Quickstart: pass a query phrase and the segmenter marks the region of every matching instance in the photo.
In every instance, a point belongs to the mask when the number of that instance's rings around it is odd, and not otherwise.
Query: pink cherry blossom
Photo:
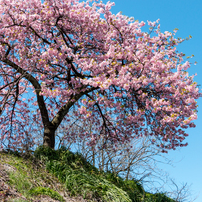
[[[0,66],[0,117],[1,146],[21,147],[24,143],[25,137],[34,138],[30,131],[31,124],[37,123],[44,132],[43,145],[54,148],[55,142],[55,132],[60,126],[62,121],[69,122],[69,112],[73,109],[79,118],[89,120],[94,126],[94,133],[83,130],[81,137],[91,137],[90,145],[95,143],[99,133],[94,134],[95,131],[103,131],[107,141],[122,142],[143,136],[151,136],[151,141],[162,148],[164,153],[171,149],[188,145],[182,143],[186,136],[185,129],[189,127],[195,127],[193,122],[197,117],[197,105],[196,101],[201,95],[193,76],[189,76],[186,70],[191,67],[189,62],[183,60],[183,54],[177,52],[177,45],[184,40],[175,38],[175,32],[160,32],[159,20],[153,22],[147,21],[151,29],[150,34],[141,30],[145,23],[136,21],[119,13],[114,15],[110,10],[114,3],[82,2],[75,0],[51,0],[42,2],[41,0],[0,0]]]

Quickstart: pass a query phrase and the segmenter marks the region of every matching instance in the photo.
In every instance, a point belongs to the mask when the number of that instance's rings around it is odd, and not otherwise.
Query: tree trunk
[[[95,168],[95,147],[94,146],[92,147],[93,151],[93,165]]]
[[[51,127],[46,127],[44,130],[43,145],[43,146],[52,148],[53,150],[55,147],[55,129],[54,129]]]

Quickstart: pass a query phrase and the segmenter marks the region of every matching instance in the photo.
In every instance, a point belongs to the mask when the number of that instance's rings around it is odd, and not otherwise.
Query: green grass
[[[65,201],[61,195],[57,192],[52,189],[45,187],[37,187],[30,189],[29,192],[31,195],[47,195],[54,199],[61,201]]]
[[[30,190],[32,186],[31,182],[26,174],[22,172],[18,172],[18,171],[16,172],[11,172],[9,173],[10,185],[15,185],[17,188],[18,192],[22,193],[25,197],[29,197],[30,193],[29,195],[29,190]]]
[[[134,180],[124,180],[115,174],[108,172],[100,172],[83,158],[82,155],[77,153],[75,154],[64,148],[62,148],[56,151],[48,148],[40,147],[35,151],[35,157],[41,160],[45,163],[47,169],[57,177],[61,182],[65,184],[66,188],[70,191],[71,195],[79,194],[88,199],[92,199],[92,198],[103,201],[107,201],[122,202],[120,201],[129,202],[134,202],[149,201],[155,202],[163,201],[171,202],[175,201],[169,198],[164,194],[156,195],[145,192],[141,184]]]
[[[153,194],[146,192],[141,184],[134,180],[125,180],[113,173],[107,172],[101,172],[85,160],[81,154],[77,153],[75,154],[64,148],[57,150],[53,150],[49,148],[40,147],[36,149],[33,155],[26,160],[22,158],[19,154],[0,154],[1,160],[3,162],[11,165],[17,169],[13,172],[9,172],[10,185],[15,187],[18,191],[30,201],[36,196],[47,195],[52,198],[61,201],[65,201],[59,192],[66,191],[72,196],[81,196],[89,201],[124,202],[174,202],[174,200],[170,199],[163,193],[159,193]],[[57,187],[59,183],[61,187]]]
[[[27,160],[19,156],[18,153],[0,153],[0,160],[1,164],[8,164],[17,169],[14,170],[16,171],[10,171],[8,172],[9,176],[9,185],[14,188],[25,197],[27,198],[27,200],[19,199],[14,199],[10,201],[14,202],[27,201],[31,201],[38,195],[45,195],[49,196],[54,199],[56,199],[60,201],[65,201],[63,198],[57,191],[61,191],[65,190],[65,186],[58,187],[55,185],[59,183],[58,179],[49,173],[47,171],[44,166],[40,165],[40,162],[36,163],[38,162],[33,161],[33,158],[27,159]],[[51,188],[48,187],[50,186]]]

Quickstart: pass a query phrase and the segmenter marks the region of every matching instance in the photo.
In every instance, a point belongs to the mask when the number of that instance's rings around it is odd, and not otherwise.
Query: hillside
[[[27,155],[11,152],[0,152],[0,201],[17,202],[33,201],[34,202],[52,202],[61,201],[72,202],[103,201],[126,202],[173,202],[175,201],[167,197],[162,193],[150,194],[152,193],[145,192],[141,184],[133,180],[125,180],[114,174],[109,172],[107,173],[98,171],[98,169],[94,167],[89,163],[78,153],[75,154],[63,148],[57,151],[41,147],[32,154]]]

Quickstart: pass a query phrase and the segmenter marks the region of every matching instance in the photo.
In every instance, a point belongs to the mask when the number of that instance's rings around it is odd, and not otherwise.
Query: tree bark
[[[43,142],[43,146],[52,148],[53,150],[55,147],[55,130],[54,128],[49,126],[50,127],[45,127],[44,131]]]

